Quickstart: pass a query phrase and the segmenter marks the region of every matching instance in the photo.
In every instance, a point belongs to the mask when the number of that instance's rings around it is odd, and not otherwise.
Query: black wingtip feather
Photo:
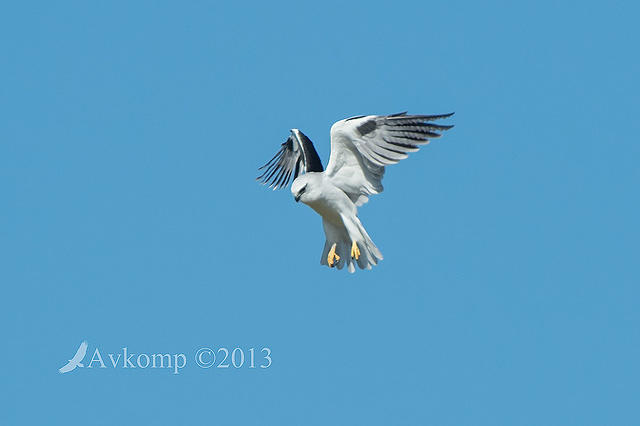
[[[255,179],[270,188],[279,189],[286,186],[290,183],[292,175],[295,180],[301,170],[317,172],[323,171],[323,167],[310,139],[300,131],[296,131],[295,135],[292,134],[285,142],[281,144],[281,147],[274,157],[266,164],[258,169],[264,172]]]

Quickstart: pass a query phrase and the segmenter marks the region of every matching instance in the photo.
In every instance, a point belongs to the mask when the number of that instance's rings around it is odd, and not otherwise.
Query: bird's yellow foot
[[[328,264],[331,268],[335,266],[335,262],[336,263],[340,260],[340,256],[338,256],[335,252],[336,247],[337,243],[334,243],[331,248],[328,254],[327,260]]]
[[[360,255],[360,251],[357,245],[356,241],[353,241],[351,249],[351,257],[357,259],[355,260],[359,259]]]

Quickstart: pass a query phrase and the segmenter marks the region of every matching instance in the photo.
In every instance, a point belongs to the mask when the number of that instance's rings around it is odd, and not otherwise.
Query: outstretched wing
[[[385,166],[394,164],[408,157],[408,153],[418,151],[420,146],[429,143],[429,139],[440,137],[440,132],[450,129],[453,125],[439,125],[431,121],[451,117],[453,113],[437,115],[408,115],[404,112],[386,116],[358,116],[336,122],[331,129],[331,153],[326,172],[334,184],[340,188],[359,206],[368,201],[368,196],[382,192],[383,188],[381,183]]]
[[[289,138],[282,144],[280,149],[270,161],[258,170],[266,170],[256,179],[262,183],[267,184],[275,190],[287,186],[293,176],[294,180],[300,173],[313,172],[323,172],[323,167],[319,157],[310,139],[297,129],[292,129]]]
[[[88,345],[87,341],[83,341],[80,345],[75,355],[73,356],[72,361],[76,362],[80,362],[84,357],[86,353]]]

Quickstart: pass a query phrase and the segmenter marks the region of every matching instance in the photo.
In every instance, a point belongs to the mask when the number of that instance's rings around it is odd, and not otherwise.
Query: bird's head
[[[309,184],[306,174],[300,176],[294,180],[291,187],[291,191],[294,198],[296,202],[299,202],[305,194]]]
[[[297,177],[292,184],[291,189],[292,194],[296,202],[301,201],[306,204],[313,201],[317,198],[316,190],[318,186],[316,181],[320,178],[319,173],[311,172],[304,174]]]

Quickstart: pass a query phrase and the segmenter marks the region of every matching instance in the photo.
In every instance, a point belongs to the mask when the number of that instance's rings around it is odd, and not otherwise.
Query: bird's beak
[[[299,202],[301,195],[298,195],[294,196],[295,201],[298,202]]]

